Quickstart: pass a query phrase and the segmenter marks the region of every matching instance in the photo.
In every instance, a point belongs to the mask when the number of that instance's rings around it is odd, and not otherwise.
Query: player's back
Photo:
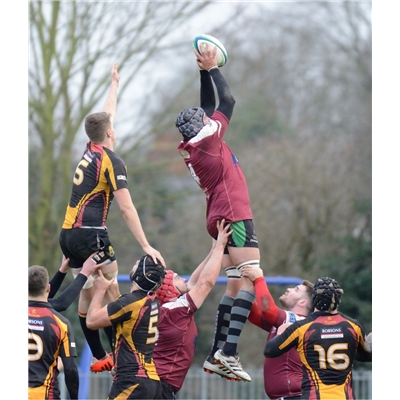
[[[198,333],[194,315],[198,309],[188,292],[174,301],[166,302],[161,308],[159,326],[158,324],[159,336],[154,351],[154,357],[160,378],[174,387],[178,392],[181,388],[194,357]]]
[[[353,399],[354,395],[352,387],[352,371],[358,347],[363,334],[362,329],[358,322],[340,313],[334,314],[326,312],[314,312],[306,319],[307,323],[299,328],[302,332],[299,338],[298,351],[303,364],[307,369],[308,378],[303,381],[303,395],[307,398],[316,398],[323,399],[340,398]]]
[[[116,302],[108,304],[108,311],[110,320],[115,328],[116,358],[116,362],[115,369],[117,373],[116,379],[121,379],[122,376],[127,377],[147,377],[151,379],[160,380],[156,371],[153,356],[154,347],[158,334],[159,304],[155,294],[151,295],[139,290],[120,296]]]
[[[106,220],[113,197],[113,191],[121,187],[127,187],[126,169],[122,160],[111,150],[99,145],[89,142],[81,159],[74,173],[73,183],[71,195],[67,208],[63,225],[63,229],[79,228],[83,226],[96,227],[100,227],[105,226]]]
[[[61,354],[68,356],[72,355],[70,352],[70,346],[75,347],[72,334],[69,321],[63,316],[52,308],[48,302],[38,301],[28,301],[28,362],[29,384],[29,391],[30,395],[34,392],[36,398],[57,398],[58,387],[57,383],[58,367],[57,369],[58,356]],[[55,397],[46,397],[50,395]]]
[[[247,184],[244,173],[238,160],[228,145],[222,140],[229,123],[226,117],[217,110],[213,115],[209,135],[199,135],[187,142],[182,141],[178,148],[193,178],[201,188],[206,196],[207,204],[206,214],[207,220],[207,229],[212,238],[217,236],[216,222],[223,217],[228,222],[236,222],[253,218]]]

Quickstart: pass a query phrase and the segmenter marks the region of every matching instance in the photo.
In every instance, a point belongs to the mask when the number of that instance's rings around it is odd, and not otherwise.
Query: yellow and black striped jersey
[[[302,363],[303,376],[302,385],[302,398],[327,400],[336,399],[355,399],[352,384],[352,373],[354,361],[372,361],[372,354],[365,345],[365,333],[358,321],[340,313],[334,314],[318,311],[311,314],[303,320],[293,323],[280,335],[267,342],[264,351],[265,357],[271,358],[278,357],[292,348],[296,347]]]
[[[77,355],[74,336],[72,330],[69,320],[58,312],[54,310],[48,302],[30,300],[28,303],[28,350],[29,398],[55,399],[59,397],[59,390],[57,382],[57,377],[59,373],[58,366],[58,356],[63,360],[70,357],[76,357]],[[79,379],[77,376],[75,384],[77,389],[79,385]]]
[[[115,336],[115,360],[116,380],[121,379],[126,379],[138,377],[159,380],[155,365],[153,358],[153,351],[158,335],[159,305],[158,299],[155,294],[147,293],[141,290],[137,290],[130,293],[122,295],[115,301],[107,305],[108,314],[114,328]]]
[[[127,188],[127,170],[123,160],[112,151],[104,146],[88,142],[82,157],[74,173],[72,191],[69,203],[67,207],[64,222],[61,228],[66,229],[78,228],[83,226],[94,227],[98,227],[105,226],[107,217],[112,200],[114,191],[123,188]]]

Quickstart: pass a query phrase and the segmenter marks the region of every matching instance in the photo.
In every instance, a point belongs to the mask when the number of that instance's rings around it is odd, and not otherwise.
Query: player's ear
[[[305,307],[307,306],[307,300],[305,299],[300,299],[298,303],[300,306]]]
[[[49,293],[50,293],[50,284],[47,284],[46,288],[46,292]]]

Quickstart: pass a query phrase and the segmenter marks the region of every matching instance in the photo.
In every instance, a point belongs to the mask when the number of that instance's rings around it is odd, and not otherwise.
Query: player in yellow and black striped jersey
[[[142,227],[140,219],[127,186],[127,169],[122,159],[113,152],[116,142],[116,134],[113,126],[116,112],[117,98],[117,91],[119,84],[118,64],[114,63],[111,72],[111,86],[102,112],[89,114],[85,119],[85,131],[89,140],[74,173],[72,190],[59,237],[60,246],[63,253],[69,259],[72,272],[76,276],[87,258],[95,252],[102,250],[108,254],[107,262],[101,266],[102,271],[107,279],[111,279],[117,276],[118,272],[117,261],[106,225],[107,218],[113,199],[115,199],[129,229],[145,253],[150,255],[155,262],[157,258],[165,263],[160,253],[149,244]],[[78,308],[79,319],[82,329],[93,355],[99,361],[91,366],[92,372],[100,372],[106,369],[110,370],[112,366],[112,361],[102,345],[99,332],[88,329],[86,325],[86,315],[93,293],[93,277],[89,277],[80,294]],[[116,278],[115,284],[110,287],[106,295],[106,302],[116,299],[120,294]],[[111,331],[106,330],[107,336],[111,344]]]
[[[145,255],[135,263],[130,274],[131,284],[131,292],[120,296],[117,300],[102,307],[102,297],[110,283],[103,277],[101,271],[94,282],[95,293],[87,315],[87,323],[90,328],[98,329],[102,327],[113,326],[115,334],[115,364],[114,369],[116,374],[107,400],[148,399],[156,399],[161,398],[161,384],[158,376],[153,358],[153,351],[158,335],[159,303],[155,292],[164,281],[166,272],[160,261],[155,265],[149,255]]]
[[[49,291],[49,278],[47,269],[41,266],[35,265],[28,268],[28,281],[29,285],[28,302],[28,400],[42,400],[61,399],[57,379],[59,373],[58,362],[59,357],[63,365],[66,385],[71,399],[78,399],[79,380],[78,369],[74,360],[77,355],[72,328],[68,319],[53,309],[47,299]]]
[[[112,200],[114,191],[123,188],[127,188],[127,173],[125,165],[121,158],[108,148],[96,143],[88,142],[81,159],[75,171],[71,196],[66,212],[64,222],[61,228],[68,229],[85,227],[104,227]]]
[[[314,286],[312,299],[314,308],[314,312],[304,319],[296,322],[287,327],[283,332],[271,340],[267,342],[264,351],[264,356],[272,358],[277,357],[294,347],[297,348],[303,366],[302,399],[319,399],[323,400],[340,399],[352,400],[356,398],[352,385],[352,374],[354,361],[372,362],[372,347],[367,342],[364,330],[359,322],[337,311],[343,291],[334,279],[326,277],[318,279]]]

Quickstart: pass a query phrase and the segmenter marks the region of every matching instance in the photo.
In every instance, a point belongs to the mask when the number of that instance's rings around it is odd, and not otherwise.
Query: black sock
[[[222,348],[227,338],[228,331],[229,327],[231,308],[235,298],[228,296],[224,295],[221,300],[218,307],[215,319],[214,337],[211,352],[211,358],[219,348]]]
[[[86,325],[86,314],[82,314],[78,313],[79,317],[80,324],[86,340],[91,350],[94,357],[99,360],[103,358],[107,354],[101,343],[100,334],[98,330],[93,330],[89,329]]]
[[[113,351],[113,327],[111,326],[107,326],[109,327],[104,327],[103,329],[107,337],[110,347],[110,351],[114,352]]]
[[[251,308],[253,303],[255,299],[255,294],[251,292],[243,290],[240,290],[233,303],[231,311],[230,325],[226,341],[223,347],[223,353],[228,356],[234,356],[237,352],[237,348],[239,337],[246,322]]]

